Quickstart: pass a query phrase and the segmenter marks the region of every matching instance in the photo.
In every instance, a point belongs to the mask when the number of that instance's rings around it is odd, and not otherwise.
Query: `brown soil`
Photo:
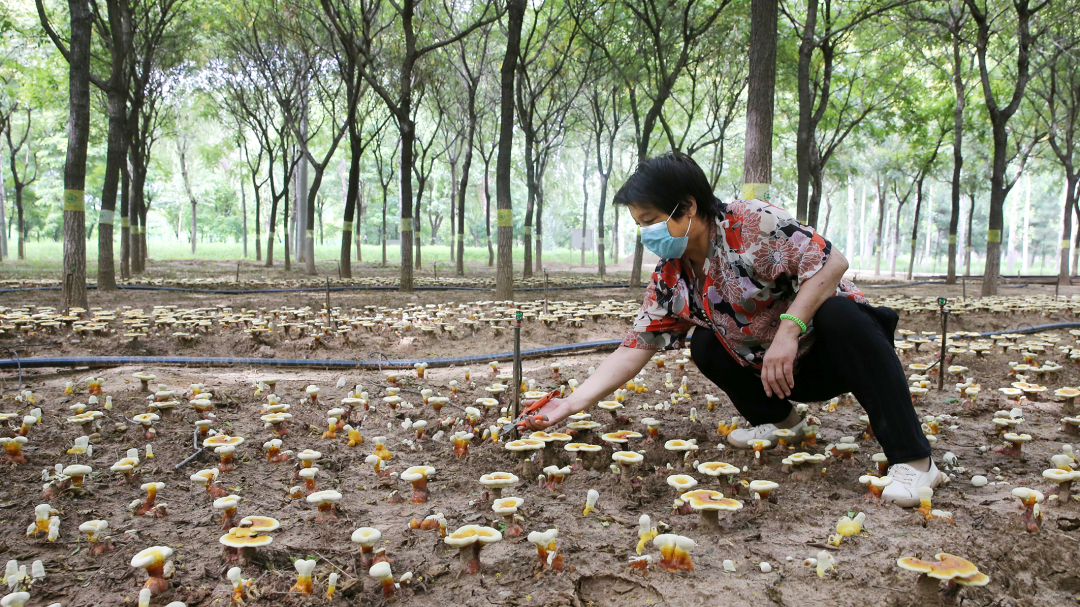
[[[146,574],[127,566],[133,554],[154,544],[173,547],[176,570],[168,590],[151,604],[229,605],[231,590],[217,540],[224,532],[205,492],[188,481],[189,474],[215,465],[212,452],[174,471],[191,453],[194,412],[186,404],[158,425],[153,459],[141,463],[141,482],[165,481],[159,497],[170,509],[164,518],[132,517],[127,504],[144,493],[107,470],[128,449],[147,445],[142,432],[122,418],[146,411],[146,401],[131,373],[144,369],[186,396],[189,383],[204,383],[214,394],[216,430],[248,438],[238,450],[237,470],[223,474],[221,485],[244,498],[237,515],[266,514],[283,524],[244,572],[257,589],[249,605],[323,605],[329,572],[341,573],[335,603],[379,604],[378,584],[359,569],[358,549],[348,538],[360,525],[380,528],[395,577],[409,570],[416,576],[406,604],[529,605],[863,604],[909,606],[936,604],[917,591],[916,575],[896,568],[896,557],[950,552],[971,560],[992,579],[987,587],[963,589],[959,597],[970,604],[1028,606],[1071,604],[1080,592],[1078,541],[1080,502],[1047,507],[1040,533],[1025,533],[1011,488],[1025,486],[1051,493],[1041,473],[1071,435],[1061,432],[1061,405],[1040,402],[1024,407],[1025,431],[1034,437],[1017,459],[978,448],[997,446],[989,415],[1009,406],[995,389],[1008,385],[1005,356],[996,352],[985,359],[961,358],[984,390],[975,407],[956,403],[953,392],[932,392],[917,405],[920,415],[957,415],[954,424],[943,424],[934,456],[954,453],[965,470],[935,492],[934,507],[954,512],[955,526],[943,520],[924,521],[911,510],[866,503],[858,477],[874,468],[867,457],[880,450],[875,440],[862,440],[854,463],[828,462],[825,475],[785,475],[775,449],[746,478],[777,481],[776,502],[756,511],[743,491],[746,508],[721,520],[722,532],[710,536],[696,528],[697,517],[672,514],[673,491],[662,474],[644,473],[642,489],[633,492],[608,472],[573,472],[555,492],[517,471],[523,482],[505,493],[525,498],[521,511],[526,532],[557,527],[567,571],[536,573],[536,549],[521,536],[484,547],[480,575],[461,575],[457,554],[433,531],[409,530],[408,521],[442,511],[451,531],[465,524],[499,525],[476,479],[495,470],[515,471],[517,460],[500,446],[473,442],[468,459],[454,459],[448,438],[405,444],[416,433],[402,429],[403,412],[391,413],[382,402],[384,377],[377,373],[157,367],[96,370],[115,406],[102,422],[94,450],[88,496],[59,495],[47,502],[60,511],[61,533],[57,542],[24,537],[42,497],[41,470],[76,461],[65,453],[80,432],[65,421],[70,404],[86,401],[86,392],[64,395],[64,382],[86,378],[88,370],[25,369],[23,382],[37,393],[44,420],[30,430],[26,465],[3,464],[9,480],[1,495],[0,553],[25,565],[41,558],[48,576],[33,587],[31,605],[133,605]],[[314,509],[286,494],[293,481],[293,464],[267,464],[260,445],[271,436],[258,417],[265,396],[253,396],[255,381],[272,374],[283,378],[276,391],[294,414],[284,448],[321,450],[319,488],[334,488],[343,494],[335,522],[316,523]],[[753,466],[751,453],[717,448],[717,423],[735,414],[727,400],[708,413],[703,394],[718,391],[691,367],[686,375],[700,422],[690,423],[685,405],[662,412],[637,410],[662,396],[631,395],[627,414],[661,418],[663,438],[698,438],[698,459]],[[334,344],[313,349],[305,342],[267,342],[274,357],[364,358],[374,348],[396,358],[507,351],[510,338],[478,333],[478,337],[404,344],[375,336],[361,344]],[[693,573],[671,574],[654,568],[644,577],[626,566],[637,542],[637,519],[643,513],[696,541]],[[183,307],[323,307],[323,295],[227,296],[120,292],[94,294],[92,303],[106,308],[174,304]],[[347,448],[344,437],[324,440],[325,412],[347,393],[334,385],[343,376],[349,386],[362,382],[377,406],[362,416],[363,445]],[[374,436],[386,436],[394,471],[425,463],[438,468],[427,505],[412,505],[408,483],[382,486],[364,459],[374,449]],[[254,356],[247,337],[211,334],[189,349],[167,338],[150,338],[142,348],[151,354]],[[484,299],[486,293],[332,293],[332,306],[400,305]],[[865,531],[832,551],[837,569],[821,579],[801,561],[818,553],[837,522],[848,511],[866,511]],[[581,330],[528,328],[524,347],[621,337],[628,322],[608,318]],[[950,330],[999,330],[1075,319],[1038,313],[1010,316],[967,314],[951,319]],[[138,354],[116,336],[78,342],[64,334],[58,347],[20,350],[20,356]],[[859,406],[822,414],[821,444],[862,431]],[[107,518],[116,551],[94,558],[76,529],[81,522]],[[314,596],[286,594],[296,577],[290,560],[303,557],[317,558]],[[409,379],[405,388],[448,393],[447,381],[464,379],[461,368],[428,369],[426,380]],[[561,356],[563,377],[583,379],[602,353]],[[26,413],[30,408],[14,401],[17,373],[0,373],[0,411]],[[0,306],[57,305],[59,293],[0,295]],[[547,360],[525,361],[525,374],[543,387],[555,387]],[[936,314],[902,315],[900,328],[931,331],[939,326]],[[474,388],[462,390],[460,404],[482,396],[491,371],[473,365]],[[566,300],[637,299],[638,294],[622,291],[561,294]],[[1053,388],[1080,384],[1080,369],[1064,360],[1065,369],[1046,385]],[[653,444],[646,455],[649,468],[675,460]],[[582,517],[584,498],[590,487],[601,493],[596,511]],[[663,373],[651,364],[645,374],[650,389],[663,388]],[[1007,481],[977,489],[967,482],[975,473]],[[413,393],[413,419],[437,420]],[[304,387],[319,384],[321,405],[304,402]],[[871,290],[873,297],[911,292],[907,290]],[[593,410],[594,420],[613,425],[605,411]],[[394,489],[406,498],[399,504],[387,500]],[[726,558],[735,561],[735,573],[722,571]],[[762,560],[772,564],[772,573],[760,573]],[[691,470],[705,488],[715,484]],[[24,338],[0,339],[0,347]],[[660,557],[650,544],[644,553]]]

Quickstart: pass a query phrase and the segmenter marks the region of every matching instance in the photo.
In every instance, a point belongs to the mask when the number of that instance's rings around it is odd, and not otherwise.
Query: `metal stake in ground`
[[[547,294],[548,282],[548,272],[545,268],[544,273],[544,295],[543,312],[545,316],[548,314],[548,298]]]
[[[511,412],[510,419],[515,420],[517,419],[519,408],[520,388],[522,375],[520,341],[520,336],[522,317],[522,311],[516,311],[514,327],[514,352],[513,369],[512,371],[514,384],[512,388],[511,399]],[[515,425],[514,431],[515,439],[519,438],[519,433]]]
[[[945,360],[945,354],[947,346],[947,318],[949,313],[946,309],[947,299],[943,297],[938,297],[938,303],[941,315],[941,344],[938,368],[939,376],[939,392],[943,390],[945,368],[944,364]]]

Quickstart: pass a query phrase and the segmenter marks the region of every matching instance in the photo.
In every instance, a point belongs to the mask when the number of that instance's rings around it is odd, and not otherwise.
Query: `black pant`
[[[817,342],[797,361],[790,398],[798,402],[819,402],[851,391],[868,415],[873,430],[890,464],[904,463],[928,457],[931,451],[912,403],[904,370],[893,348],[893,337],[898,317],[893,310],[883,307],[876,308],[837,296],[826,299],[812,319]],[[691,344],[692,358],[699,370],[726,393],[740,414],[753,426],[783,421],[790,413],[792,408],[788,399],[766,396],[761,380],[751,367],[740,365],[726,350],[714,333],[699,327],[694,332]]]

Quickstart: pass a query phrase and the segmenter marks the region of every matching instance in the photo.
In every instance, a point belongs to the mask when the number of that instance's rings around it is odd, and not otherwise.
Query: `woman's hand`
[[[794,386],[793,367],[798,349],[798,343],[799,327],[790,321],[784,320],[781,324],[763,359],[761,378],[766,395],[770,397],[775,396],[788,399]],[[793,332],[788,325],[796,327]]]
[[[553,399],[524,419],[527,430],[541,430],[559,423],[575,412],[567,399]],[[524,409],[531,405],[535,400],[525,401],[520,406]]]

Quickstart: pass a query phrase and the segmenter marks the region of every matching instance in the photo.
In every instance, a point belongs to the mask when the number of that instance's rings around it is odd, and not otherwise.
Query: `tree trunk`
[[[536,204],[535,227],[535,238],[534,245],[535,249],[534,266],[534,272],[538,272],[542,271],[542,257],[543,259],[542,236],[543,231],[542,227],[543,199],[544,191],[542,182],[543,176],[543,172],[541,169],[538,176],[541,181],[538,185]]]
[[[356,261],[360,262],[363,260],[361,247],[362,239],[363,213],[366,206],[366,190],[365,183],[361,182],[356,208],[356,219],[355,221],[353,235],[356,252]]]
[[[1075,204],[1075,194],[1080,175],[1067,176],[1063,214],[1061,247],[1058,273],[1060,282],[1067,285],[1071,284],[1069,277],[1069,264],[1070,242],[1072,234],[1072,215]]]
[[[3,186],[4,182],[2,167],[0,167],[0,262],[8,255],[8,222],[6,216],[6,200]]]
[[[456,232],[457,261],[456,270],[456,276],[465,276],[464,261],[464,245],[465,205],[472,160],[477,118],[475,107],[475,94],[473,90],[469,102],[469,117],[468,128],[464,144],[465,145],[461,179],[457,193],[457,225],[455,231],[451,225],[452,232]]]
[[[382,212],[381,235],[381,263],[382,267],[387,267],[387,262],[386,248],[387,246],[387,215],[388,183],[382,183]]]
[[[98,267],[97,276],[98,290],[115,290],[116,286],[113,247],[113,226],[120,175],[126,157],[125,148],[126,139],[125,130],[127,122],[127,88],[110,78],[111,87],[107,92],[107,108],[108,118],[106,164],[102,188],[98,230]],[[115,69],[123,70],[121,53],[121,65]],[[113,61],[117,60],[114,52]]]
[[[401,265],[400,290],[407,292],[412,291],[413,285],[413,195],[412,189],[413,155],[415,132],[415,125],[411,119],[411,96],[402,95],[402,113],[399,117],[400,129],[400,182],[399,187],[401,218],[401,241],[400,245]],[[408,83],[402,82],[402,88],[408,87]]]
[[[956,97],[953,115],[954,120],[953,137],[953,163],[950,199],[951,203],[949,228],[948,261],[946,284],[955,284],[956,279],[957,231],[959,222],[961,175],[963,160],[962,150],[963,134],[963,119],[966,102],[965,88],[963,74],[963,66],[960,53],[962,42],[960,35],[957,31],[952,36],[952,70],[954,89]]]
[[[600,177],[601,181],[599,205],[597,223],[597,252],[598,274],[602,280],[605,276],[606,272],[605,251],[604,232],[605,220],[606,194],[608,183],[608,175],[602,174]]]
[[[971,276],[972,239],[973,219],[975,207],[975,194],[970,194],[970,200],[966,238],[965,247],[965,275]]]
[[[1073,237],[1072,258],[1071,266],[1073,275],[1080,273],[1080,268],[1078,268],[1078,261],[1080,261],[1080,199],[1080,192],[1074,191],[1073,197],[1074,203],[1073,207],[1074,215],[1077,220],[1077,230]]]
[[[17,184],[15,191],[15,201],[17,212],[18,249],[18,258],[20,261],[25,260],[25,232],[23,194],[23,185]]]
[[[275,230],[277,219],[277,214],[279,199],[271,190],[271,197],[272,195],[270,214],[268,218],[266,254],[265,263],[265,267],[273,267],[273,254],[274,248]],[[268,170],[273,171],[272,163]]]
[[[131,177],[125,161],[121,171],[121,191],[120,195],[121,207],[120,215],[121,225],[121,250],[120,254],[121,260],[121,280],[128,280],[131,278],[130,257],[130,221]]]
[[[916,199],[910,244],[910,254],[907,274],[907,278],[910,282],[913,276],[913,268],[915,261],[917,246],[917,239],[919,219],[923,197],[923,179],[921,175],[917,183]]]
[[[145,204],[145,200],[140,204],[139,213],[139,231],[138,235],[140,260],[140,268],[145,271],[145,265],[148,258],[147,238],[146,231],[148,207]]]
[[[142,243],[139,232],[141,221],[141,208],[144,202],[145,191],[146,167],[140,149],[136,145],[132,150],[131,164],[132,168],[131,196],[129,204],[129,213],[126,219],[128,226],[127,231],[129,240],[131,272],[132,276],[142,274],[145,270],[144,261],[145,257],[141,247]]]
[[[291,260],[290,237],[290,233],[287,228],[284,232],[283,252],[284,250],[284,269],[287,274],[291,270]],[[289,215],[290,201],[292,197],[288,186],[284,187],[283,206],[283,227],[289,224]],[[294,210],[294,215],[297,215]]]
[[[773,123],[776,74],[778,0],[751,0],[751,16],[745,140],[743,185],[742,198],[769,200],[769,190],[771,179]]]
[[[485,223],[486,241],[489,254],[488,265],[489,268],[494,266],[495,256],[491,235],[491,231],[490,212],[491,208],[490,201],[490,189],[489,162],[485,161],[483,190],[485,215]]]
[[[496,173],[498,262],[495,299],[504,301],[513,299],[513,216],[511,194],[511,182],[514,117],[514,79],[520,52],[521,33],[526,5],[525,0],[507,0],[507,45],[500,75],[500,125]],[[526,258],[526,273],[531,269]]]
[[[456,158],[452,158],[450,162],[451,194],[449,208],[450,206],[450,233],[451,237],[450,246],[450,261],[456,263],[455,231],[456,225],[455,221],[456,217],[456,205],[458,190],[457,192],[458,184],[457,173],[458,167]],[[433,229],[432,236],[432,244],[434,244],[436,233]]]
[[[532,232],[534,212],[538,193],[536,162],[532,137],[528,129],[523,129],[526,173],[527,199],[523,230],[523,279],[531,278],[533,273],[532,254],[533,237]]]
[[[811,177],[810,156],[813,145],[813,131],[812,118],[814,97],[811,92],[810,71],[813,52],[816,47],[815,31],[818,6],[818,0],[808,0],[807,10],[798,53],[797,82],[799,113],[797,127],[796,156],[797,166],[797,182],[796,215],[799,221],[808,222],[809,185]],[[825,103],[824,98],[818,103]]]
[[[588,213],[588,190],[587,173],[589,162],[589,150],[586,148],[582,174],[583,196],[582,225],[581,231],[580,256],[580,266],[585,267],[586,236]]]
[[[67,154],[64,171],[63,216],[64,250],[63,260],[62,295],[63,310],[67,311],[74,307],[88,308],[86,281],[85,218],[85,189],[86,161],[90,112],[90,64],[92,20],[89,5],[85,0],[68,0],[70,20],[69,55],[69,109]]]
[[[421,269],[422,257],[421,253],[422,243],[422,234],[421,211],[422,202],[427,184],[427,176],[425,175],[418,179],[416,200],[414,205],[412,222],[413,232],[413,238],[415,246],[415,269]]]
[[[241,210],[242,214],[242,227],[243,249],[243,255],[246,260],[248,254],[248,235],[247,218],[246,195],[246,189],[244,185],[244,181],[241,177],[239,185],[240,189],[242,206]]]
[[[1007,161],[1007,135],[1004,124],[993,126],[993,157],[991,181],[990,201],[988,215],[988,230],[986,254],[981,292],[983,296],[996,295],[998,278],[1000,274],[1001,234],[1004,225],[1003,208],[1008,193],[1004,184]]]
[[[307,274],[312,276],[316,274],[314,249],[315,243],[315,238],[314,229],[316,221],[316,199],[325,171],[325,164],[321,165],[313,165],[315,172],[314,178],[312,179],[310,188],[307,193],[306,202],[306,211],[307,215],[305,239],[305,248],[306,254],[305,261]],[[306,165],[307,161],[302,161]]]

